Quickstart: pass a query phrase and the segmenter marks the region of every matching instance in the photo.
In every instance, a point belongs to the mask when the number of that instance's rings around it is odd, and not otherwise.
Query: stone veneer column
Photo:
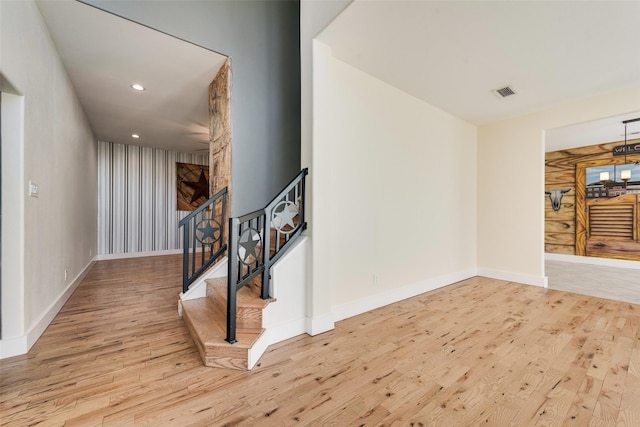
[[[225,229],[224,242],[227,242],[227,227],[228,215],[231,205],[231,120],[230,116],[231,106],[231,59],[228,57],[209,87],[209,116],[210,124],[209,128],[210,150],[209,174],[210,178],[210,196],[215,194],[226,186],[228,190],[227,201],[227,216],[225,220]]]

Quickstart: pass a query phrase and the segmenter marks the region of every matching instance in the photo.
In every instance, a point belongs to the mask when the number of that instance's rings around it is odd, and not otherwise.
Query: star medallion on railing
[[[288,234],[294,231],[297,225],[297,217],[299,213],[299,207],[291,201],[282,201],[275,206],[272,212],[272,216],[271,223],[273,227],[282,233]]]
[[[199,241],[204,244],[212,244],[220,239],[220,227],[218,222],[212,219],[206,219],[199,222],[196,228],[196,236]]]
[[[240,260],[243,264],[248,265],[255,263],[259,259],[261,251],[261,246],[262,239],[260,234],[255,228],[247,228],[241,234],[238,241],[238,255]]]

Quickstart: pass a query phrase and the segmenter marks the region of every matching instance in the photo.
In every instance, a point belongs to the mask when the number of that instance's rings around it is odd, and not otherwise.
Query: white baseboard
[[[476,276],[478,274],[474,268],[468,270],[449,274],[429,279],[415,283],[396,289],[372,295],[334,307],[332,310],[333,321],[339,321],[348,318],[415,296]]]
[[[271,345],[306,333],[305,325],[306,327],[305,319],[301,318],[287,322],[287,323],[275,326],[272,326],[265,332],[268,337]]]
[[[284,324],[268,327],[265,332],[252,347],[249,354],[249,369],[252,369],[269,346],[306,333],[313,336],[335,329],[335,322],[350,317],[411,297],[463,280],[476,276],[475,268],[467,271],[442,276],[383,293],[371,296],[349,303],[337,307],[330,313],[310,318],[292,320]]]
[[[548,287],[547,277],[543,276],[528,275],[524,274],[504,271],[486,268],[478,268],[478,275],[490,278],[536,286],[543,287]]]
[[[323,315],[311,318],[307,317],[305,320],[305,330],[307,334],[313,336],[335,329],[335,324],[333,316],[331,313],[328,313]]]
[[[249,351],[248,360],[248,370],[252,369],[259,360],[269,346],[286,340],[303,334],[305,333],[305,319],[297,319],[281,325],[273,326],[268,327],[262,335],[257,340]]]
[[[27,336],[21,336],[13,338],[7,338],[0,340],[0,359],[3,359],[24,354],[27,353],[29,348],[27,344]]]
[[[640,261],[624,260],[614,259],[608,258],[592,257],[572,255],[548,253],[545,253],[545,260],[573,263],[596,265],[621,268],[640,269]]]
[[[98,255],[93,259],[97,261],[104,260],[122,259],[144,257],[154,256],[175,255],[184,253],[182,249],[172,249],[168,250],[153,251],[141,252],[122,253],[112,254],[104,254]]]
[[[0,342],[0,359],[14,356],[24,354],[32,347],[49,325],[88,273],[95,263],[95,261],[91,261],[85,267],[71,282],[58,298],[53,302],[34,325],[29,330],[25,336],[3,339]]]

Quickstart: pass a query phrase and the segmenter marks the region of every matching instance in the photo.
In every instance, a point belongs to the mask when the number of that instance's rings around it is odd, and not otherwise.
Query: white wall
[[[315,185],[313,172],[315,168],[313,161],[313,132],[319,128],[314,124],[313,65],[313,46],[315,38],[352,0],[319,1],[313,0],[300,0],[300,12],[301,102],[301,164],[303,168],[308,167],[312,173],[306,177],[306,201],[305,214],[309,229],[304,233],[311,236],[316,222],[313,217],[313,196]],[[308,319],[308,331],[313,334],[333,328],[333,321],[330,312],[329,292],[319,286],[314,288],[314,275],[322,275],[324,272],[315,269],[312,255],[318,251],[325,251],[329,248],[318,248],[313,237],[309,245],[306,273],[307,277],[307,302],[306,311]]]
[[[1,193],[2,219],[2,269],[1,273],[2,293],[1,297],[2,331],[2,337],[10,337],[21,336],[24,329],[24,259],[24,209],[23,148],[24,112],[24,97],[15,94],[11,87],[11,93],[7,92],[6,83],[2,88],[1,102],[2,142],[2,189]]]
[[[544,130],[640,110],[640,86],[568,104],[536,113],[481,127],[478,131],[478,267],[481,274],[539,285],[544,283],[544,164]]]
[[[312,314],[317,317],[327,310],[356,314],[357,308],[345,309],[345,303],[357,307],[358,301],[382,293],[393,299],[394,292],[401,294],[406,287],[430,283],[442,277],[440,285],[474,275],[476,266],[476,127],[432,106],[334,58],[329,47],[316,40],[314,51],[314,63],[312,176],[313,184],[313,291],[315,295]]]
[[[445,261],[432,267],[428,257],[420,257],[425,261],[407,272],[401,269],[411,264],[412,242],[398,247],[389,260],[381,260],[376,250],[383,239],[395,244],[401,238],[396,236],[379,236],[381,218],[390,215],[386,206],[373,203],[374,197],[392,184],[383,180],[381,176],[407,176],[409,172],[399,165],[415,162],[404,149],[394,150],[392,167],[379,168],[379,135],[387,135],[389,144],[396,144],[398,139],[392,131],[407,124],[390,113],[408,108],[411,98],[335,61],[328,46],[317,42],[312,57],[311,46],[315,37],[342,9],[345,3],[301,1],[302,116],[302,161],[311,171],[307,193],[312,205],[309,209],[311,244],[309,267],[308,316],[326,330],[351,301],[357,304],[358,292],[362,291],[361,300],[379,302],[386,297],[398,295],[393,286],[416,279],[417,271],[424,272],[424,278],[444,272],[451,261],[460,259],[461,268],[468,266],[466,251],[471,246],[477,255],[476,264],[470,264],[482,275],[537,285],[545,285],[543,252],[544,226],[544,130],[635,111],[640,108],[640,87],[588,99],[529,115],[481,127],[477,131],[477,195],[462,206],[460,201],[444,198],[441,208],[448,213],[445,219],[447,226],[464,221],[464,211],[477,212],[477,217],[465,223],[468,239],[454,233],[456,240],[445,241],[445,256],[432,258]],[[407,230],[419,221],[406,220],[410,212],[406,200],[392,216],[403,219],[400,230]],[[344,225],[345,215],[371,213],[375,215],[358,218],[363,223],[352,230]],[[446,170],[462,168],[453,162],[435,165]],[[439,219],[438,212],[430,212],[427,205],[413,206]],[[336,188],[336,183],[345,178],[351,187]],[[379,274],[380,286],[372,286],[374,271]],[[389,283],[389,274],[401,273],[394,283]],[[441,230],[429,230],[437,242]],[[381,100],[393,101],[386,112]],[[449,135],[460,143],[466,143],[466,138],[453,137],[454,131]],[[344,172],[347,166],[353,167],[351,176]],[[342,204],[335,206],[329,205],[334,198]],[[427,176],[437,171],[420,170]],[[397,228],[390,227],[390,233],[398,233]],[[426,104],[415,109],[429,108]],[[371,179],[372,186],[364,186]]]
[[[16,268],[24,270],[24,280],[20,283],[3,283],[3,287],[10,286],[20,289],[12,295],[23,295],[23,302],[18,298],[2,299],[3,331],[2,356],[28,349],[42,332],[69,295],[78,278],[90,263],[97,247],[97,159],[96,142],[34,1],[14,2],[0,2],[0,70],[24,98],[24,117],[23,140],[3,141],[3,144],[20,144],[24,158],[20,177],[3,176],[3,182],[20,186],[20,191],[27,193],[26,185],[31,178],[39,184],[39,198],[23,197],[24,206],[3,206],[3,209],[17,210],[24,209],[24,264]],[[8,308],[15,305],[21,307],[21,318],[5,318]],[[20,242],[8,242],[12,247],[20,248]],[[21,162],[18,158],[10,160]]]
[[[180,220],[191,212],[176,210],[177,187],[176,182],[176,162],[208,165],[208,153],[200,155],[174,152],[153,148],[104,142],[100,141],[98,145],[98,190],[99,222],[98,255],[110,254],[139,253],[180,249],[182,245],[182,233],[178,226]]]

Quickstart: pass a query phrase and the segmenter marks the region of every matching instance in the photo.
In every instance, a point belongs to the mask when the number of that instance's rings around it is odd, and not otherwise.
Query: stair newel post
[[[304,168],[303,173],[300,184],[300,193],[301,197],[300,206],[299,212],[300,212],[299,220],[299,224],[302,224],[303,230],[306,229],[307,226],[305,218],[305,212],[306,208],[305,204],[306,202],[305,198],[306,190],[306,177],[308,174],[308,168]]]
[[[182,224],[184,232],[183,235],[183,293],[186,293],[188,290],[188,286],[189,270],[188,272],[189,264],[189,243],[190,223],[185,223],[187,224]]]
[[[236,295],[237,293],[236,284],[238,280],[238,257],[237,253],[239,220],[236,218],[229,218],[229,241],[228,266],[227,289],[227,317],[226,321],[227,327],[227,336],[226,341],[232,344],[236,342]]]
[[[227,221],[228,214],[226,209],[227,199],[227,192],[225,191],[224,195],[221,200],[221,204],[220,223],[219,221],[220,227],[220,248],[226,247],[225,242],[228,242],[229,238],[225,233],[226,229],[225,228]],[[214,216],[216,211],[214,206]]]
[[[270,246],[271,232],[271,213],[272,209],[267,209],[264,214],[262,227],[263,241],[263,260],[262,264],[264,267],[262,274],[261,295],[261,299],[269,299],[270,260],[270,252],[271,244]]]

